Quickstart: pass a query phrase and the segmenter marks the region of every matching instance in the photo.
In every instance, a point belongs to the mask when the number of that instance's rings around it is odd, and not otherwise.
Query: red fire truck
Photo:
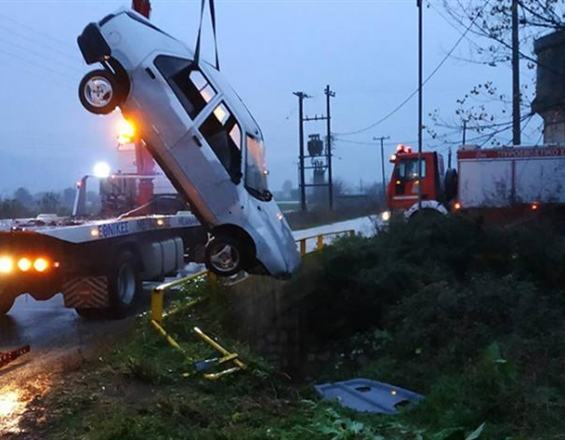
[[[550,146],[530,147],[520,146],[483,149],[474,145],[465,145],[458,150],[456,168],[445,170],[442,156],[436,152],[422,152],[421,178],[419,178],[418,154],[409,147],[400,145],[390,160],[395,166],[387,189],[387,203],[391,213],[402,212],[407,218],[423,210],[444,213],[457,211],[480,215],[486,219],[505,221],[537,212],[554,213],[565,207],[565,146]],[[419,185],[421,185],[421,202],[419,202]]]

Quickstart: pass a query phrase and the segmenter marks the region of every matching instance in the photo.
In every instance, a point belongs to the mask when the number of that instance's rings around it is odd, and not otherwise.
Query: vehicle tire
[[[138,296],[142,289],[142,284],[140,276],[140,264],[136,255],[130,251],[123,251],[118,256],[110,271],[108,279],[109,287],[110,314],[112,318],[119,319],[125,317],[127,313],[135,303]]]
[[[2,316],[8,313],[14,304],[15,300],[15,298],[11,293],[7,291],[7,289],[0,287],[0,316]]]
[[[87,73],[79,84],[79,99],[85,109],[94,114],[110,114],[122,101],[122,96],[121,89],[114,75],[110,72],[104,69],[100,69]]]
[[[128,313],[135,303],[139,293],[142,289],[142,284],[140,276],[139,261],[135,254],[130,251],[122,251],[114,261],[108,273],[108,281],[109,307],[100,309],[94,308],[80,308],[76,309],[77,313],[82,317],[89,320],[108,319],[121,319],[126,317]]]
[[[250,258],[249,247],[237,239],[226,235],[219,235],[212,238],[206,246],[206,250],[205,263],[208,270],[222,277],[228,277],[234,275],[247,268]]]

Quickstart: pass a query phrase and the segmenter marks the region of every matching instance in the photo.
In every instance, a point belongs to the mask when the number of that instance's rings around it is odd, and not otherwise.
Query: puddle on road
[[[36,398],[45,394],[51,387],[51,383],[48,379],[42,378],[36,378],[28,383],[24,386],[10,384],[0,387],[0,438],[10,435],[15,435],[24,433],[24,429],[22,423],[29,405]]]
[[[22,432],[19,426],[20,421],[24,413],[27,403],[24,398],[22,390],[9,387],[0,390],[0,436],[11,434],[18,434]]]

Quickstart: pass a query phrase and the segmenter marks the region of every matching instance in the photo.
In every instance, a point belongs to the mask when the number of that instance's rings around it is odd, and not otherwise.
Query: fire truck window
[[[242,162],[241,149],[241,131],[234,117],[224,104],[219,104],[203,123],[200,127],[200,131],[226,170],[233,182],[237,184],[241,181],[242,173],[241,168]]]
[[[216,94],[215,90],[201,72],[195,68],[190,60],[174,57],[161,55],[156,58],[155,65],[167,81],[169,85],[191,118],[193,119],[203,110],[206,105]]]
[[[418,159],[407,159],[399,162],[397,170],[397,178],[405,180],[416,180],[418,177]],[[426,164],[425,160],[422,160],[422,178],[426,177]]]

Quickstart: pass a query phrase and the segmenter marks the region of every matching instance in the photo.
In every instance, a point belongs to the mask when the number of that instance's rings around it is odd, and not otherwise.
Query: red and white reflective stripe
[[[8,352],[0,352],[0,368],[1,368],[23,355],[30,352],[30,346],[28,345],[15,350]]]
[[[472,159],[509,159],[532,158],[540,158],[565,157],[565,147],[537,147],[533,148],[515,147],[514,148],[492,149],[460,150],[456,153],[459,160]]]
[[[109,303],[108,286],[108,281],[106,276],[94,276],[92,277],[79,277],[68,280],[64,283],[63,290],[65,301],[65,306],[72,308],[101,308],[108,307]]]

